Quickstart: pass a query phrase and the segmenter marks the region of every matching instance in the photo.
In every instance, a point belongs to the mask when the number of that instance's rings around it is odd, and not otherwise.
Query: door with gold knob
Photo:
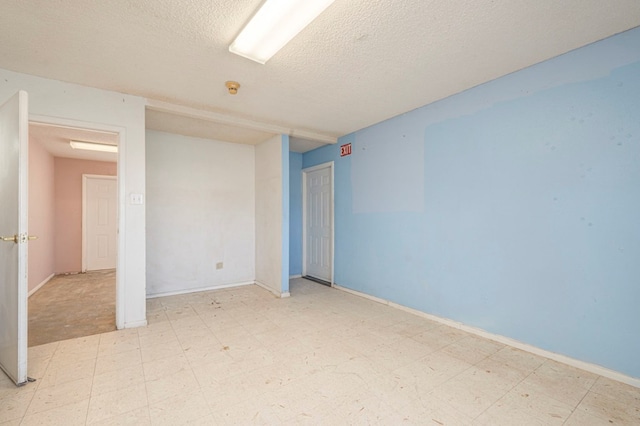
[[[27,199],[28,155],[28,118],[27,93],[22,90],[0,105],[0,293],[0,367],[18,386],[27,383],[27,243],[32,237],[27,235]]]

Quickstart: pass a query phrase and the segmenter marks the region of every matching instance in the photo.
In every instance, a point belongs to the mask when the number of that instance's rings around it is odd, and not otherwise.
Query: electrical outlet
[[[216,263],[216,269],[218,270],[223,269],[223,262],[220,262]]]

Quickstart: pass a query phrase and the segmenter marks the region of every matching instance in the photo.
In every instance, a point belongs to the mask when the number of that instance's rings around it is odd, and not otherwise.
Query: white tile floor
[[[3,375],[0,379],[0,425],[67,425],[296,424],[541,425],[581,425],[640,424],[640,389],[510,348],[350,294],[300,279],[291,282],[291,299],[277,299],[259,287],[253,286],[148,300],[149,326],[32,347],[29,351],[29,374],[38,381],[18,389]]]

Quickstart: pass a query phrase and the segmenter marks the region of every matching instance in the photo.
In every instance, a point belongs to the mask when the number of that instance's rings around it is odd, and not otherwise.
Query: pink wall
[[[117,175],[117,163],[81,160],[55,157],[55,269],[56,273],[79,272],[82,268],[82,174]]]
[[[28,290],[31,291],[55,272],[54,223],[54,158],[37,142],[29,140],[29,205],[28,210],[29,234],[38,236],[37,240],[30,241],[28,245]]]

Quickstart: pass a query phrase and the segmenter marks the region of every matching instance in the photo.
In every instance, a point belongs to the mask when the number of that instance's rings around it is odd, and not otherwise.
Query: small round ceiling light
[[[233,95],[237,94],[239,87],[240,89],[240,85],[238,82],[232,81],[227,81],[225,84],[229,92],[229,94]]]

